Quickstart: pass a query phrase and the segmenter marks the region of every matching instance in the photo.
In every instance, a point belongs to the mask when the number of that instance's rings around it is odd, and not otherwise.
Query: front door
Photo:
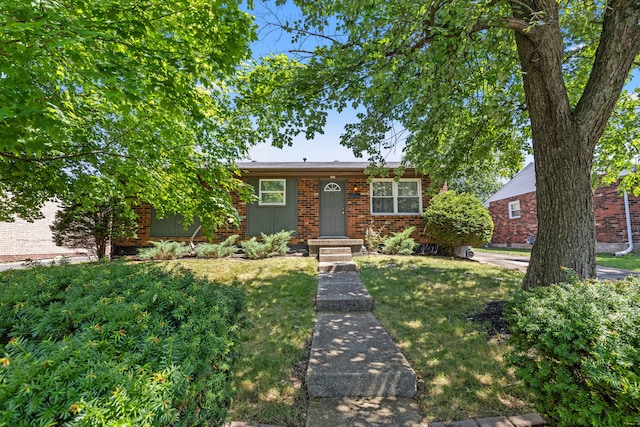
[[[320,180],[320,198],[319,202],[320,206],[320,237],[346,237],[347,231],[346,200],[346,184],[344,180]]]

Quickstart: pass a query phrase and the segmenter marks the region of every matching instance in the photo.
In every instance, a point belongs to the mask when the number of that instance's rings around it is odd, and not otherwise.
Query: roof
[[[491,202],[497,201],[536,191],[536,183],[534,163],[530,162],[508,182],[499,190],[485,202],[485,206],[489,206]]]
[[[333,170],[352,171],[363,171],[371,164],[368,162],[342,162],[338,161],[328,162],[261,162],[253,161],[251,162],[240,162],[236,165],[242,170],[253,171],[265,171],[269,170],[288,171],[297,171],[301,170],[308,171],[329,171]],[[392,169],[400,166],[401,162],[388,162],[386,166]]]
[[[341,176],[357,175],[364,174],[366,168],[370,166],[370,162],[342,162],[338,161],[328,162],[254,162],[241,162],[237,163],[238,168],[246,175],[269,176],[283,175],[308,176],[322,175]],[[390,170],[401,166],[401,162],[389,162],[385,164]],[[414,168],[405,167],[405,172],[415,172]]]

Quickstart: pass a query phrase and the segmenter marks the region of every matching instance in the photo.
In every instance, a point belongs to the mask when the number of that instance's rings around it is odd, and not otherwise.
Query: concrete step
[[[336,313],[318,312],[317,316],[306,379],[310,398],[373,397],[413,397],[416,393],[416,374],[383,327],[371,312]]]
[[[319,250],[319,255],[351,255],[352,253],[351,248],[349,247],[320,247]]]
[[[351,253],[347,254],[322,254],[322,252],[319,256],[319,262],[321,263],[338,262],[349,262],[353,260]]]
[[[390,426],[426,427],[427,423],[422,420],[416,400],[408,398],[350,398],[334,399],[325,398],[321,399],[310,399],[306,423],[306,427],[353,427]]]
[[[308,239],[307,242],[309,250],[309,254],[312,256],[318,255],[320,249],[327,247],[349,247],[352,253],[360,252],[362,247],[364,243],[363,239],[334,238],[322,238],[318,239]]]
[[[318,288],[316,302],[316,311],[342,312],[361,311],[371,311],[373,308],[373,299],[364,286],[358,272],[320,273],[318,277]]]
[[[322,273],[331,273],[340,272],[355,271],[357,270],[355,262],[351,261],[349,262],[319,262],[318,271]]]

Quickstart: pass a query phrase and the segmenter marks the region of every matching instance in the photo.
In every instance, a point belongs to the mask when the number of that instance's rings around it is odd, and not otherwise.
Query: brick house
[[[491,242],[493,246],[506,247],[530,247],[536,236],[537,230],[536,193],[534,163],[530,163],[490,198],[485,203],[489,210],[493,219],[495,228]],[[624,198],[618,191],[617,183],[609,186],[599,186],[594,194],[594,209],[596,224],[596,252],[612,252],[624,250],[628,247],[628,234]],[[635,252],[640,250],[640,197],[628,196],[628,204]]]
[[[429,186],[429,178],[408,167],[400,179],[375,177],[369,182],[366,172],[367,162],[245,162],[238,164],[243,180],[254,187],[258,201],[250,203],[235,200],[234,204],[242,220],[239,228],[219,229],[215,235],[215,241],[220,241],[232,234],[239,234],[243,240],[265,233],[269,234],[284,230],[295,231],[289,246],[296,248],[307,248],[311,241],[322,239],[352,239],[352,246],[360,245],[366,234],[367,227],[371,225],[377,229],[383,228],[385,233],[398,232],[412,226],[417,227],[412,236],[418,242],[426,242],[421,214],[428,204],[427,190]],[[175,215],[158,220],[151,206],[140,206],[138,210],[140,225],[137,238],[119,243],[119,252],[130,252],[133,247],[147,246],[149,240],[183,240],[188,241],[198,226],[197,221],[186,230],[182,225],[182,217]],[[392,169],[401,165],[391,162],[386,165]]]

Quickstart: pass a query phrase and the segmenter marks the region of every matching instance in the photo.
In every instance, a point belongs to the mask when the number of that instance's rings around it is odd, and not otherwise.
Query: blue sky
[[[250,159],[263,162],[284,161],[303,161],[303,157],[310,161],[368,161],[367,157],[357,159],[350,150],[340,145],[339,141],[345,125],[356,121],[355,110],[348,110],[341,113],[335,112],[330,113],[324,130],[324,134],[318,135],[312,140],[308,140],[302,135],[295,139],[292,146],[281,149],[276,148],[267,143],[259,144],[250,150]],[[289,1],[284,6],[276,7],[275,2],[268,0],[264,1],[256,0],[254,10],[249,11],[256,17],[256,23],[259,27],[258,39],[251,47],[254,58],[281,53],[290,54],[290,50],[296,47],[291,44],[291,35],[282,31],[274,24],[299,19],[298,8]],[[386,153],[386,161],[400,161],[402,157],[402,147],[398,147]],[[640,73],[636,72],[635,76],[626,87],[630,91],[640,86]],[[532,156],[527,156],[525,164],[533,160]],[[313,46],[305,46],[307,50]]]

